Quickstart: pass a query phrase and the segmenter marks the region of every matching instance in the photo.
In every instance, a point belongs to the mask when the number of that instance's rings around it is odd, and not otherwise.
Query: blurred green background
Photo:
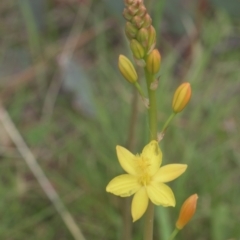
[[[131,58],[128,43],[124,35],[124,20],[121,14],[125,4],[120,0],[1,0],[0,6],[0,74],[1,102],[52,184],[87,240],[124,240],[124,234],[122,212],[123,200],[105,192],[106,185],[115,176],[123,172],[118,163],[115,151],[116,144],[127,146],[133,98],[138,102],[138,111],[134,137],[133,152],[140,152],[148,138],[146,111],[140,99],[136,99],[132,86],[124,81],[117,68],[118,55],[123,54]],[[187,108],[175,118],[161,144],[163,155],[163,165],[171,162],[188,163],[188,170],[182,177],[170,184],[175,194],[177,202],[176,208],[156,207],[155,240],[166,240],[173,229],[182,202],[190,195],[196,192],[199,196],[197,211],[193,219],[179,234],[176,239],[187,240],[215,240],[240,239],[240,126],[240,2],[236,0],[227,1],[221,0],[152,0],[150,5],[153,22],[158,34],[157,47],[162,54],[161,77],[158,91],[159,113],[159,131],[171,112],[171,101],[174,91],[181,82],[188,81],[192,84],[192,100]],[[0,239],[17,240],[29,239],[40,240],[53,240],[74,239],[60,216],[19,153],[8,134],[0,122]],[[142,240],[142,218],[132,226],[133,240]]]

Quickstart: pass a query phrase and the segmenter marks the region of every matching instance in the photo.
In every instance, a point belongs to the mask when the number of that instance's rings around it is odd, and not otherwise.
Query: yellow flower
[[[127,197],[134,194],[131,209],[133,220],[135,221],[142,217],[147,208],[149,199],[156,205],[163,205],[164,207],[171,206],[175,206],[175,198],[171,189],[165,183],[175,179],[185,172],[187,165],[183,164],[171,164],[160,167],[162,162],[162,154],[157,141],[154,140],[145,146],[141,154],[136,156],[123,147],[119,146],[116,147],[117,155],[121,166],[127,173],[118,176],[111,180],[107,186],[106,191],[122,197]]]

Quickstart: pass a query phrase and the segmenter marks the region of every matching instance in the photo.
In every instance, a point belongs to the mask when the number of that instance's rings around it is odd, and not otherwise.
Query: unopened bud
[[[142,28],[138,31],[137,35],[137,39],[139,42],[143,47],[147,47],[148,41],[148,30],[146,28]]]
[[[138,30],[132,23],[128,22],[126,22],[125,28],[125,32],[128,38],[131,40],[131,39],[136,37]]]
[[[138,7],[131,6],[129,7],[128,8],[129,13],[133,16],[137,14],[138,10]]]
[[[185,108],[189,101],[191,97],[191,88],[190,83],[186,82],[182,84],[176,89],[173,99],[172,104],[172,108],[174,113],[178,113],[180,112]]]
[[[135,39],[132,39],[130,43],[130,47],[135,58],[138,59],[142,59],[144,57],[145,53],[144,49],[140,43]]]
[[[151,26],[152,22],[152,20],[149,14],[146,14],[143,18],[143,23],[142,27],[147,28],[150,26]]]
[[[139,9],[137,15],[141,17],[142,17],[146,14],[147,10],[145,6],[143,4],[139,6]]]
[[[186,199],[181,208],[180,213],[178,219],[176,223],[176,228],[180,230],[190,221],[193,216],[195,212],[197,203],[198,196],[197,194],[193,194],[195,195],[191,195],[188,199]]]
[[[158,50],[156,49],[154,49],[148,56],[147,58],[146,65],[148,72],[152,74],[156,74],[159,71],[160,67],[161,60],[161,56]]]
[[[119,69],[123,76],[127,81],[131,83],[135,83],[137,81],[138,77],[135,69],[133,65],[129,59],[123,55],[120,55],[119,58],[118,65]]]
[[[132,20],[132,22],[139,30],[141,28],[144,22],[142,18],[139,16],[134,16]]]
[[[130,5],[135,2],[133,1],[135,0],[124,0],[125,5]]]
[[[131,5],[132,6],[138,8],[139,8],[140,4],[142,4],[142,0],[134,0]]]
[[[127,8],[125,8],[123,12],[123,16],[126,20],[130,21],[132,18],[132,16],[129,12]]]
[[[149,53],[153,50],[156,44],[156,33],[155,28],[151,25],[148,30],[149,34],[148,32],[149,35],[148,40],[148,47],[147,45],[148,53]]]

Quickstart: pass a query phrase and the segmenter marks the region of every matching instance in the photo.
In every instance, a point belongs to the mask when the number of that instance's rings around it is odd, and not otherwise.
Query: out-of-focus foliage
[[[105,188],[110,179],[121,172],[115,152],[115,145],[127,146],[133,89],[122,77],[117,69],[118,54],[123,54],[131,58],[124,34],[124,21],[121,15],[123,4],[121,0],[114,1],[104,0],[38,0],[0,1],[0,74],[1,102],[9,112],[17,127],[38,160],[41,166],[77,222],[87,239],[113,240],[122,238],[122,200],[106,193]],[[187,163],[189,167],[185,174],[171,185],[176,194],[177,208],[156,208],[155,238],[165,240],[173,229],[182,202],[190,195],[196,192],[199,196],[198,207],[194,218],[180,233],[177,239],[210,239],[214,240],[239,239],[240,208],[239,204],[240,192],[239,184],[240,178],[239,120],[240,84],[240,19],[238,13],[239,1],[217,1],[213,0],[181,1],[151,0],[153,22],[157,28],[159,40],[156,45],[162,56],[161,74],[158,92],[159,118],[159,131],[170,114],[172,95],[179,84],[188,80],[192,86],[192,98],[186,109],[175,118],[161,144],[163,155],[163,164],[175,162]],[[16,240],[31,239],[62,240],[73,238],[51,204],[7,135],[0,125],[0,191],[1,195],[0,206],[1,218],[0,239],[12,239]],[[145,145],[148,134],[146,111],[140,99],[139,110],[136,126],[136,143],[133,150],[137,153]],[[141,239],[142,220],[134,224],[134,239]]]

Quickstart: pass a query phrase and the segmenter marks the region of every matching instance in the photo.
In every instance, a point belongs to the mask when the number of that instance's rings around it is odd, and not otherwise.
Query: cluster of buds
[[[161,60],[161,56],[158,50],[154,48],[156,44],[156,33],[155,29],[152,25],[152,20],[142,0],[125,0],[125,8],[123,12],[123,17],[127,20],[125,28],[125,32],[128,39],[130,43],[130,47],[137,64],[142,67],[146,67],[146,70],[151,74],[155,74],[159,71],[160,67]],[[130,60],[126,57],[122,55],[119,59],[119,67],[120,71],[127,81],[133,83],[137,81],[137,77],[136,72]]]
[[[123,12],[123,17],[127,20],[125,28],[125,32],[130,42],[130,46],[135,58],[140,59],[144,58],[145,55],[150,53],[154,49],[156,42],[156,33],[155,29],[152,25],[152,20],[150,16],[147,11],[146,7],[144,5],[143,0],[125,0],[125,8]]]

